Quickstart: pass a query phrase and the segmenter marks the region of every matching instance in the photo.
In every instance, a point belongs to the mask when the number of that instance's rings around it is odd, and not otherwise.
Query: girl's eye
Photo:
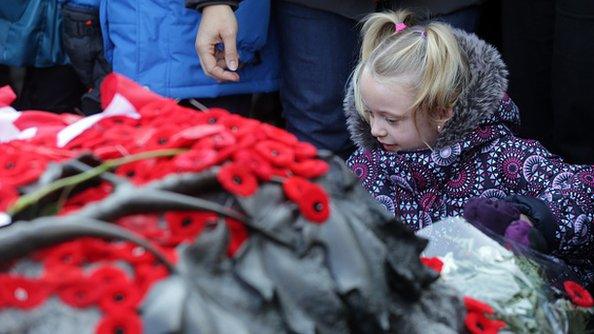
[[[392,125],[397,123],[397,120],[387,118],[386,121],[387,123]]]

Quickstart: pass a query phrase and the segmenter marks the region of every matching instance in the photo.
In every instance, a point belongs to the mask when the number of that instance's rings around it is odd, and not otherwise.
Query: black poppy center
[[[320,202],[315,202],[313,207],[316,212],[320,212],[324,209],[324,205]]]
[[[117,293],[113,296],[113,300],[117,302],[121,302],[125,300],[125,295],[122,293],[119,292]]]
[[[158,144],[161,145],[163,145],[167,143],[168,141],[168,139],[164,137],[160,137],[158,140]]]
[[[236,175],[235,174],[232,178],[233,182],[238,185],[241,185],[243,180],[242,179],[240,176]]]
[[[208,121],[209,124],[215,124],[217,121],[217,119],[213,117],[211,118],[209,118]]]
[[[118,326],[114,328],[113,331],[114,334],[125,334],[125,328],[122,327],[122,326]]]
[[[271,153],[272,156],[275,157],[279,156],[279,152],[276,150],[272,150]]]
[[[14,168],[17,165],[12,161],[8,161],[10,162],[5,163],[5,168],[9,170]]]
[[[182,226],[185,227],[186,227],[192,224],[193,222],[193,220],[189,217],[184,217],[184,218],[181,222]]]

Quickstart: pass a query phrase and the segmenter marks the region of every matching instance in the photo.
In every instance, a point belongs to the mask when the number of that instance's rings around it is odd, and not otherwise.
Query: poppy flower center
[[[318,202],[316,202],[313,207],[316,212],[321,212],[323,210],[324,206],[322,203]]]
[[[158,140],[158,144],[161,145],[163,145],[167,143],[168,139],[163,137],[160,137]]]
[[[215,124],[217,121],[217,119],[213,117],[211,118],[209,118],[208,121],[209,124]]]
[[[279,156],[279,152],[276,150],[272,150],[271,153],[272,156],[275,157]]]
[[[182,221],[181,223],[183,227],[187,227],[191,225],[193,222],[191,218],[187,217],[185,217]]]
[[[17,165],[12,161],[10,161],[5,164],[5,168],[9,170],[14,168]]]
[[[235,174],[232,179],[235,184],[240,185],[242,184],[242,178],[240,176],[236,175]]]
[[[125,334],[125,329],[123,327],[119,326],[118,326],[114,328],[113,333],[116,334]]]
[[[121,302],[124,301],[125,297],[124,294],[120,293],[116,293],[113,297],[113,300],[117,302]]]

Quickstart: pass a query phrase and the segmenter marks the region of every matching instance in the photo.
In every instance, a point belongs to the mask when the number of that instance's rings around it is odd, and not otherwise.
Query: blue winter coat
[[[270,0],[244,0],[236,11],[239,27],[237,41],[240,61],[246,65],[239,70],[240,82],[221,84],[206,76],[201,69],[194,45],[200,16],[199,12],[184,7],[184,0],[101,0],[100,14],[106,57],[112,64],[114,71],[121,73],[148,87],[159,94],[175,98],[210,97],[235,94],[272,91],[278,89],[278,74],[279,70],[278,49],[272,28],[269,30]]]
[[[57,0],[1,0],[0,5],[0,64],[12,66],[25,66],[46,67],[67,64],[67,58],[62,49],[60,32],[61,18],[59,7]]]
[[[519,121],[518,109],[505,94],[507,72],[498,52],[475,36],[456,30],[458,42],[467,55],[471,71],[470,85],[462,94],[454,108],[454,116],[445,125],[434,150],[425,150],[393,153],[383,150],[371,135],[369,125],[358,115],[353,102],[352,86],[345,100],[345,105],[351,136],[359,148],[348,160],[348,165],[360,179],[364,187],[381,203],[414,231],[447,217],[462,215],[465,202],[474,197],[503,198],[509,195],[518,194],[541,200],[550,210],[554,218],[551,226],[536,226],[543,234],[553,254],[579,270],[585,284],[593,281],[594,275],[594,165],[571,165],[549,152],[537,142],[516,137],[512,130]]]

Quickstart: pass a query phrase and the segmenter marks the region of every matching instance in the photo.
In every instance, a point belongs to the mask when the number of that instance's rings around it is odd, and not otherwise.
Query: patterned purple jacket
[[[359,148],[346,162],[370,193],[414,231],[446,217],[462,215],[464,205],[470,198],[477,197],[503,198],[509,195],[517,194],[538,198],[547,205],[554,217],[554,226],[542,231],[548,243],[553,245],[552,254],[579,268],[588,280],[592,279],[594,252],[594,166],[566,164],[559,157],[552,154],[536,141],[521,139],[515,136],[512,129],[519,124],[519,114],[516,106],[505,93],[507,86],[507,70],[496,49],[470,34],[457,30],[455,34],[468,59],[471,71],[471,81],[454,108],[454,116],[445,126],[433,151],[427,150],[392,153],[383,150],[370,132],[369,124],[359,116],[354,106],[352,85],[348,90],[344,103],[351,137]]]

